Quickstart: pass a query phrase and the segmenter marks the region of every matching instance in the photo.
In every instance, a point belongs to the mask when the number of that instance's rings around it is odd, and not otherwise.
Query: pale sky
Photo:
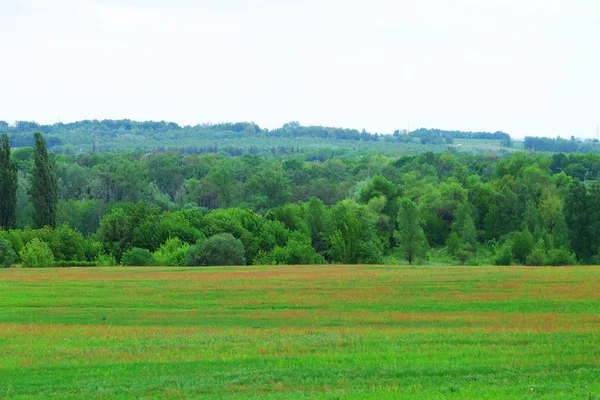
[[[396,0],[122,0],[0,0],[0,120],[34,120],[40,123],[68,122],[83,119],[169,120],[183,125],[210,122],[253,121],[263,127],[276,128],[289,121],[390,133],[397,129],[421,127],[473,131],[505,131],[518,138],[525,135],[595,137],[600,118],[600,2],[596,0]]]

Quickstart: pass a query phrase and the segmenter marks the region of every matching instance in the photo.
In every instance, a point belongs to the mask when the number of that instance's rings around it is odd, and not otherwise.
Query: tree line
[[[314,147],[314,143],[318,143],[321,147],[339,147],[340,143],[385,149],[384,143],[388,146],[393,143],[398,147],[408,145],[443,145],[451,142],[455,138],[488,139],[506,139],[510,141],[510,136],[505,133],[469,132],[420,129],[410,132],[396,130],[392,135],[363,130],[318,126],[303,126],[297,121],[289,122],[277,129],[266,129],[252,122],[205,124],[181,126],[173,122],[157,121],[136,121],[126,120],[86,120],[69,123],[57,123],[50,125],[44,125],[29,121],[18,121],[11,125],[4,121],[0,121],[0,131],[8,134],[14,147],[34,147],[33,132],[43,133],[49,149],[54,153],[73,154],[84,152],[110,152],[122,149],[164,150],[169,149],[178,151],[195,149],[195,152],[203,152],[208,148],[216,146],[230,153],[237,152],[251,153],[259,148],[265,148],[269,142],[278,141],[274,147],[282,146],[303,149]]]
[[[220,265],[342,263],[389,263],[434,261],[475,265],[494,264],[562,265],[576,263],[597,263],[600,249],[600,184],[597,180],[600,169],[600,156],[593,154],[534,155],[521,152],[510,155],[434,153],[430,152],[393,158],[369,150],[357,155],[337,155],[333,152],[323,159],[308,159],[302,154],[281,154],[271,157],[155,152],[86,153],[72,156],[48,153],[43,135],[35,134],[33,148],[11,149],[8,136],[3,134],[0,155],[0,265],[42,266],[57,265]]]

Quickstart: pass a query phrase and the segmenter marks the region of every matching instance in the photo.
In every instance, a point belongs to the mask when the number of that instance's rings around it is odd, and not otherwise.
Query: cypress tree
[[[34,212],[33,221],[36,228],[47,226],[55,227],[56,223],[57,205],[58,197],[58,187],[56,175],[53,166],[50,162],[46,147],[46,141],[40,133],[35,133],[35,166],[32,177],[32,199],[34,207]]]
[[[0,150],[0,227],[7,229],[15,227],[16,221],[16,208],[17,200],[16,196],[17,188],[17,174],[16,167],[11,159],[11,153],[8,135],[2,134]]]

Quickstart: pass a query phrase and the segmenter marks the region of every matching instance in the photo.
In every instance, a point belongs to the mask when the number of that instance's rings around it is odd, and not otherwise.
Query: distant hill
[[[225,151],[233,155],[285,148],[289,151],[310,148],[338,148],[350,151],[371,148],[380,150],[412,153],[428,150],[444,150],[457,139],[470,139],[469,151],[498,151],[512,146],[510,136],[503,132],[469,132],[422,128],[411,132],[397,130],[392,134],[384,134],[362,130],[319,126],[304,126],[294,121],[272,130],[262,128],[253,122],[224,123],[181,126],[173,122],[157,121],[135,121],[126,120],[84,120],[71,123],[59,123],[44,125],[29,121],[19,121],[13,125],[0,120],[0,132],[8,132],[13,147],[33,147],[33,132],[40,132],[46,136],[48,148],[55,153],[73,154],[77,152],[131,150],[149,151],[154,150],[171,150],[194,153]],[[486,140],[485,146],[480,148],[475,140]]]

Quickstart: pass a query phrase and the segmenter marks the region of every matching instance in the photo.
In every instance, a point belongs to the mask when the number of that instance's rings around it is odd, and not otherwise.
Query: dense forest
[[[600,182],[600,156],[594,154],[460,153],[454,150],[390,157],[373,150],[346,152],[333,148],[304,152],[262,152],[235,156],[225,153],[184,153],[160,150],[154,151],[87,152],[73,155],[48,152],[45,136],[38,133],[26,139],[33,147],[12,148],[9,140],[26,140],[12,132],[12,137],[3,134],[0,155],[0,266],[152,265],[206,265],[433,262],[470,264],[527,265],[598,263],[600,244]],[[295,127],[305,135],[318,134]],[[379,136],[371,135],[369,140],[381,140]]]

